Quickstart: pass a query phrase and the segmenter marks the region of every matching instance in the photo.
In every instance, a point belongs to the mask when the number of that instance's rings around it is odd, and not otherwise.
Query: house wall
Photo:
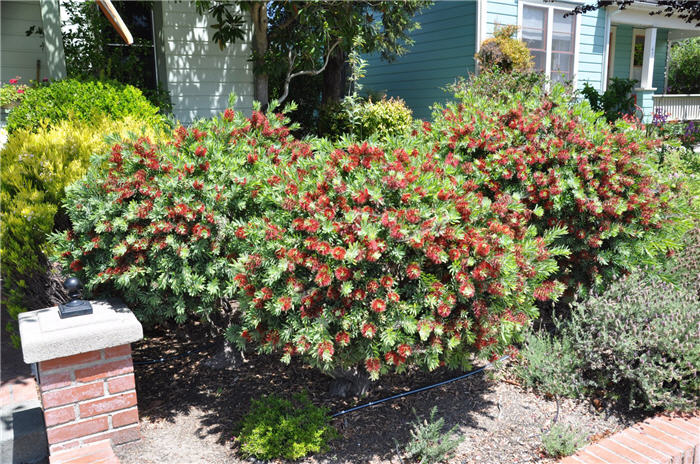
[[[170,92],[175,117],[185,124],[197,119],[212,116],[224,110],[228,105],[229,94],[235,91],[236,97],[235,108],[248,114],[252,111],[254,88],[252,64],[248,60],[251,50],[252,24],[248,20],[248,29],[245,40],[228,46],[223,51],[210,39],[214,32],[210,26],[212,19],[198,15],[193,5],[188,2],[163,2],[161,6],[162,24],[158,37],[161,66],[165,69],[160,78]]]
[[[22,83],[28,84],[30,80],[37,80],[37,60],[40,60],[40,80],[48,76],[47,58],[46,53],[42,46],[42,39],[40,35],[33,34],[27,38],[25,32],[32,26],[42,27],[42,21],[39,0],[33,1],[0,1],[0,78],[3,83],[20,75]]]
[[[415,43],[406,54],[391,63],[384,62],[375,54],[366,57],[368,65],[363,83],[365,92],[383,92],[389,96],[402,97],[413,110],[415,117],[425,119],[430,117],[430,107],[433,103],[446,101],[449,97],[443,88],[461,76],[466,76],[475,69],[474,55],[476,45],[477,1],[438,1],[415,17],[422,27],[410,34]]]
[[[630,70],[632,50],[633,33],[634,27],[629,25],[616,25],[615,56],[613,74],[614,77],[629,79],[630,75]],[[665,70],[667,55],[667,47],[668,29],[658,29],[656,38],[652,86],[656,89],[655,94],[664,94],[664,89]]]
[[[600,92],[603,88],[603,76],[605,49],[605,30],[606,10],[602,8],[588,12],[578,17],[580,31],[579,36],[579,41],[575,46],[579,47],[579,52],[577,79],[576,85],[580,90],[586,82]]]

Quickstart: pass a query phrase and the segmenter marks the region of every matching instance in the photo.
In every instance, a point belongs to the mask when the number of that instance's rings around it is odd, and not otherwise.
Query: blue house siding
[[[518,0],[488,0],[486,8],[486,32],[488,37],[492,36],[496,26],[513,25],[518,25]]]
[[[615,77],[628,79],[630,75],[631,53],[632,55],[633,26],[625,25],[618,25],[616,34],[615,53],[613,76]],[[652,84],[656,89],[657,94],[664,93],[665,68],[666,64],[668,29],[658,29],[655,48],[653,77]]]
[[[368,65],[363,83],[365,92],[383,92],[388,96],[402,97],[412,109],[415,117],[426,119],[430,117],[430,107],[433,103],[446,101],[450,96],[441,89],[461,76],[466,76],[475,69],[474,55],[476,47],[477,5],[476,1],[439,1],[415,17],[417,22],[421,25],[421,29],[414,31],[411,36],[415,43],[405,55],[390,63],[384,62],[376,55],[367,56]]]
[[[584,83],[588,83],[599,91],[602,90],[603,74],[603,68],[605,49],[605,29],[606,13],[604,9],[598,9],[582,15],[578,18],[580,26],[580,36],[579,41],[576,45],[579,49],[579,60],[577,76],[577,88],[583,88]]]
[[[665,93],[664,82],[665,84],[665,73],[667,54],[667,49],[668,29],[658,29],[656,41],[654,66],[652,84],[657,89],[654,94],[661,94]]]

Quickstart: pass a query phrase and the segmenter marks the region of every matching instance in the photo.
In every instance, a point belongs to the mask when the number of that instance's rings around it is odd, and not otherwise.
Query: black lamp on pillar
[[[82,283],[75,277],[70,277],[64,281],[64,286],[70,299],[68,303],[59,305],[59,314],[61,318],[65,318],[89,314],[93,314],[93,309],[90,303],[81,299]]]

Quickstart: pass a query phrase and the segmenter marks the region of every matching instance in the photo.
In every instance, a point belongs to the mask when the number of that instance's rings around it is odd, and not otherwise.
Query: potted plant
[[[2,84],[0,87],[0,108],[7,110],[9,110],[17,106],[22,99],[26,90],[27,90],[28,86],[19,82],[21,78],[18,75],[17,77],[9,80],[7,84]]]

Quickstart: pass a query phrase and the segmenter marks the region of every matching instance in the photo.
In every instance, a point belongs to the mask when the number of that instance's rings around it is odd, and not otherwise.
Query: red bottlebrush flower
[[[203,182],[202,184],[199,180],[195,180],[192,185],[194,189],[198,190],[202,190],[203,186]]]
[[[245,239],[246,237],[246,232],[244,227],[238,227],[235,233],[235,236],[240,239]]]
[[[195,150],[195,155],[199,157],[203,157],[205,156],[207,152],[207,148],[202,146],[198,146]]]
[[[84,269],[83,265],[80,260],[75,260],[70,264],[70,268],[75,272],[78,272]]]
[[[375,293],[378,291],[379,287],[379,283],[375,280],[371,280],[366,284],[366,289],[368,293]]]
[[[393,291],[391,291],[387,293],[387,298],[390,302],[394,303],[398,303],[400,299],[400,297],[398,293]]]
[[[345,256],[346,252],[344,248],[337,246],[332,249],[331,254],[335,260],[343,260]]]
[[[209,170],[210,166],[210,162],[208,161],[207,161],[204,163],[199,164],[199,168],[203,171],[205,172]]]
[[[460,285],[459,291],[465,298],[469,298],[473,297],[475,293],[475,289],[473,283],[470,281],[466,281]]]
[[[363,204],[368,201],[369,197],[369,193],[367,189],[366,188],[356,194],[352,197],[354,201],[358,204]]]
[[[440,304],[437,310],[437,311],[439,315],[443,317],[447,317],[450,315],[451,311],[451,307],[445,304]]]
[[[486,243],[482,242],[476,246],[476,253],[483,257],[487,256],[490,250],[490,246]]]
[[[363,337],[371,339],[375,336],[376,332],[376,328],[373,324],[369,323],[364,323],[361,329],[361,332],[363,336]]]
[[[223,114],[223,119],[229,122],[232,122],[234,118],[235,114],[235,112],[230,108],[226,108]]]
[[[555,288],[555,281],[545,281],[539,286],[534,290],[533,295],[535,298],[541,301],[546,301],[550,299],[553,292]]]
[[[406,270],[407,276],[410,279],[417,279],[421,276],[421,271],[420,266],[416,263],[412,263],[407,266]]]
[[[331,248],[329,244],[326,242],[321,242],[317,245],[316,249],[319,253],[323,255],[327,255],[331,252]]]
[[[383,287],[387,288],[391,288],[394,284],[394,280],[391,276],[387,275],[386,275],[381,278],[380,282]]]
[[[368,372],[372,373],[373,372],[377,372],[380,370],[381,364],[380,360],[377,358],[370,358],[365,361],[365,366]]]
[[[16,78],[12,78],[14,79],[10,79],[9,82],[11,84],[16,84],[18,83],[18,79]]]
[[[374,299],[371,303],[371,309],[375,312],[380,313],[385,311],[386,309],[386,303],[384,300],[380,299]]]
[[[402,344],[397,347],[397,349],[398,353],[401,357],[406,358],[412,354],[412,350],[410,346],[406,344]]]
[[[317,275],[315,279],[315,281],[319,286],[324,287],[329,285],[331,281],[331,276],[326,272],[320,271]]]
[[[258,160],[258,155],[255,153],[251,153],[247,155],[247,162],[250,164],[255,164]]]
[[[332,341],[324,341],[320,342],[317,348],[319,358],[329,361],[334,353],[334,349]]]
[[[348,268],[344,267],[340,267],[335,270],[335,275],[337,279],[341,281],[345,281],[351,278],[352,277],[352,273]]]
[[[360,301],[365,299],[366,297],[366,291],[363,289],[357,289],[353,292],[353,296],[355,299],[356,300]]]
[[[340,346],[346,346],[348,345],[350,341],[350,337],[348,333],[346,332],[341,332],[336,335],[335,340]]]

